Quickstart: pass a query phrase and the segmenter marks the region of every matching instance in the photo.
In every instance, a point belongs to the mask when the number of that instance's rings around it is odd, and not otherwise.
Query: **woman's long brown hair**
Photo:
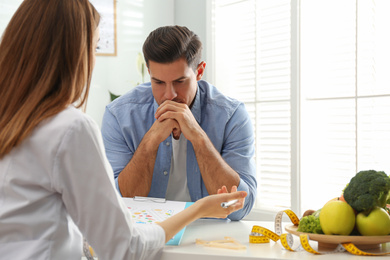
[[[41,121],[58,113],[71,104],[77,102],[77,107],[81,107],[87,101],[93,67],[94,51],[93,36],[100,20],[100,16],[88,0],[24,0],[10,21],[2,37],[0,47],[0,159],[25,139]]]

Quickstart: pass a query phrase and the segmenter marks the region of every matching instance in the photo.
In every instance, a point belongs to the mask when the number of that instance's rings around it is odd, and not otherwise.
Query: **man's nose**
[[[172,100],[177,97],[177,94],[173,85],[174,84],[166,84],[165,93],[165,98],[168,100]]]

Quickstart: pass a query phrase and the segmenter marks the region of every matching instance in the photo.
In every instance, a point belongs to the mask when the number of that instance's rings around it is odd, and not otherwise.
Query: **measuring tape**
[[[293,247],[294,240],[292,234],[288,233],[283,233],[282,224],[282,220],[283,214],[287,214],[291,221],[295,225],[299,225],[299,219],[296,215],[292,210],[285,210],[277,213],[275,220],[275,232],[263,227],[254,225],[249,236],[249,242],[257,244],[260,243],[269,243],[272,239],[275,243],[279,240],[284,248],[290,251],[295,252],[305,250],[308,252],[319,255],[322,254],[327,254],[343,252],[347,251],[348,252],[355,255],[366,256],[377,256],[390,255],[390,252],[384,253],[371,253],[365,252],[359,249],[352,243],[342,243],[338,245],[333,251],[319,252],[315,250],[310,246],[309,242],[310,238],[308,233],[299,235],[300,240],[300,244],[294,250]]]

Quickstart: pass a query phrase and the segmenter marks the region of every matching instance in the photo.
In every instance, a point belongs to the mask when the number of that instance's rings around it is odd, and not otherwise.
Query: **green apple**
[[[384,209],[379,207],[375,207],[368,215],[362,212],[357,215],[356,220],[356,225],[358,230],[361,235],[366,236],[375,236],[390,235],[390,217],[388,213]]]
[[[343,201],[337,200],[333,200],[335,201],[330,201],[325,204],[322,208],[320,212],[319,218],[321,227],[325,235],[349,235],[354,228],[355,224],[355,214],[353,208],[347,203]]]

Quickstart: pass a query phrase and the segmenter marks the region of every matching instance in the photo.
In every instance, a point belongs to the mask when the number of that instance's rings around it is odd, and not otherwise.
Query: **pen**
[[[221,203],[221,207],[226,208],[238,202],[238,199],[233,200],[228,202],[225,202]]]

